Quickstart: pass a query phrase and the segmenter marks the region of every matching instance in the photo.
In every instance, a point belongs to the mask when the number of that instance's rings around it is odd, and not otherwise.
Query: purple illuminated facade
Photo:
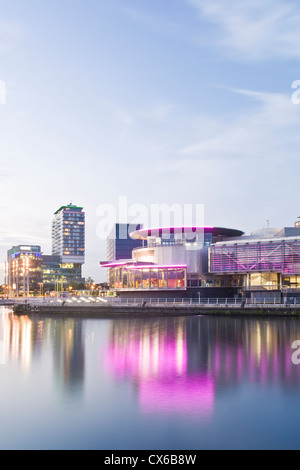
[[[110,267],[110,288],[122,291],[168,291],[190,291],[192,297],[198,295],[222,297],[222,293],[216,289],[231,289],[232,295],[243,295],[248,291],[276,291],[280,294],[287,291],[300,290],[300,227],[298,221],[294,227],[285,227],[281,229],[263,229],[249,236],[238,230],[211,226],[180,226],[145,228],[137,230],[130,234],[133,239],[143,241],[143,246],[132,249],[132,259],[100,263],[101,267]],[[212,288],[211,292],[206,288]]]
[[[219,242],[210,246],[210,258],[209,265],[210,271],[214,276],[216,284],[235,282],[239,286],[251,289],[258,288],[262,288],[272,290],[288,289],[292,287],[296,288],[300,288],[300,229],[297,227],[293,228],[285,228],[271,233],[265,232],[264,236],[259,236],[242,237],[236,240],[228,242]]]
[[[160,265],[140,263],[136,263],[128,261],[127,263],[106,263],[102,264],[102,267],[110,268],[110,287],[117,290],[150,290],[171,290],[178,289],[182,290],[186,289],[186,265]]]
[[[143,241],[143,246],[133,248],[131,259],[123,260],[104,261],[100,263],[101,267],[109,268],[109,280],[110,288],[114,290],[125,291],[179,291],[213,285],[213,279],[208,269],[208,250],[210,245],[218,241],[230,239],[241,236],[243,232],[231,229],[207,226],[171,226],[167,227],[143,228],[130,233],[131,239]]]

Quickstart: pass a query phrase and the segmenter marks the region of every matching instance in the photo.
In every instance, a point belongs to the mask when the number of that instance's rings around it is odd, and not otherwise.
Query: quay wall
[[[190,305],[186,306],[178,305],[168,305],[164,306],[160,305],[100,305],[71,306],[51,305],[31,306],[27,304],[19,305],[14,306],[14,313],[24,315],[22,314],[32,315],[36,314],[74,316],[109,318],[135,316],[133,317],[158,316],[164,316],[168,315],[173,316],[210,315],[239,315],[243,316],[247,315],[270,316],[300,316],[300,305],[260,305],[262,306],[254,305],[243,306],[237,305],[226,305],[218,306],[214,305],[208,306]]]

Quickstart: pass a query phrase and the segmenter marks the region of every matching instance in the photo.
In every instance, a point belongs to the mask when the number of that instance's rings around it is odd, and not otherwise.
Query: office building
[[[139,239],[133,239],[130,235],[130,233],[141,228],[141,225],[131,224],[118,224],[120,223],[114,225],[107,239],[107,260],[113,261],[114,260],[118,260],[131,259],[133,249],[143,246],[143,241]]]
[[[56,255],[42,255],[43,286],[43,292],[47,293],[51,291],[60,291],[64,289],[69,286],[73,285],[75,290],[76,285],[84,285],[85,280],[82,276],[82,265],[79,263],[62,263],[61,257]]]
[[[70,283],[82,284],[86,281],[82,277],[82,266],[85,260],[85,214],[82,207],[71,204],[65,206],[61,206],[54,214],[52,225],[52,256],[43,256],[43,275],[45,284],[44,289],[52,289],[60,282],[64,287]]]
[[[52,255],[46,255],[42,253],[40,246],[26,245],[13,246],[7,253],[7,261],[5,264],[5,285],[8,285],[9,296],[24,296],[40,294],[55,290],[64,290],[69,284],[76,286],[85,284],[85,280],[82,276],[82,266],[85,260],[85,214],[82,207],[71,204],[61,207],[55,212],[52,224]]]
[[[85,214],[82,207],[74,206],[76,205],[68,204],[70,205],[60,207],[54,214],[54,218],[52,224],[52,255],[61,257],[62,263],[71,263],[84,264],[85,258]]]
[[[41,292],[42,280],[42,261],[41,246],[24,245],[19,245],[17,246],[13,246],[7,253],[6,274],[6,278],[10,297],[11,296],[26,296],[39,294]]]

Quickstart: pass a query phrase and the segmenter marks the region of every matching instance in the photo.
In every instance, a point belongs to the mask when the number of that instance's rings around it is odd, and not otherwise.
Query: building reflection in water
[[[155,412],[178,413],[197,413],[208,417],[213,409],[214,397],[214,382],[213,378],[206,368],[189,371],[187,341],[186,319],[180,318],[171,319],[113,321],[111,327],[109,348],[107,352],[107,367],[114,372],[118,379],[130,378],[137,386],[140,406],[142,411],[151,413]]]
[[[185,318],[181,317],[145,318],[106,321],[97,323],[101,331],[99,342],[102,357],[104,347],[105,364],[101,363],[101,370],[105,366],[118,382],[130,381],[136,390],[140,408],[145,413],[181,413],[210,418],[218,400],[228,388],[248,387],[251,383],[266,387],[275,385],[284,393],[287,389],[298,392],[300,384],[300,366],[292,363],[292,342],[300,338],[300,323],[298,318],[257,318],[200,316]],[[83,392],[85,352],[84,347],[86,339],[83,332],[84,320],[18,316],[6,310],[1,316],[1,332],[0,339],[3,343],[4,361],[19,365],[28,372],[33,363],[39,361],[48,374],[53,373],[55,385],[61,396],[81,397]],[[103,345],[103,335],[109,325],[108,346]]]
[[[190,318],[168,318],[129,320],[117,320],[111,323],[110,340],[107,352],[107,366],[118,380],[130,379],[137,387],[140,407],[143,412],[188,413],[210,417],[217,399],[227,387],[237,387],[254,382],[266,386],[276,383],[284,389],[300,385],[300,366],[294,365],[291,359],[292,353],[291,344],[296,339],[300,339],[300,324],[297,319],[287,318],[273,318],[265,319],[203,316]]]
[[[17,316],[9,311],[7,311],[1,314],[1,334],[3,343],[4,357],[4,362],[12,362],[20,365],[25,370],[29,371],[30,367],[34,361],[45,360],[42,356],[48,351],[53,363],[53,369],[56,379],[57,389],[63,394],[74,394],[82,393],[84,376],[84,351],[82,333],[82,321],[71,319],[36,318],[32,319],[25,315]],[[53,370],[50,366],[48,370]]]
[[[10,361],[21,364],[24,369],[29,369],[32,360],[33,350],[32,346],[34,342],[35,333],[38,333],[34,327],[32,321],[26,316],[21,316],[19,317],[14,315],[9,311],[2,314],[1,319],[1,325],[4,354],[4,362]]]
[[[58,384],[62,392],[74,395],[82,394],[84,378],[84,350],[82,334],[82,321],[75,320],[68,318],[63,321],[51,320],[51,327],[53,328],[54,348],[54,367],[56,374]]]

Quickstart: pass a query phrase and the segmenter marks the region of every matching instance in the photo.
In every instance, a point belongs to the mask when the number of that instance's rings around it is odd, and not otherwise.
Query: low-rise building
[[[110,288],[124,294],[130,292],[155,295],[162,294],[176,295],[180,292],[180,296],[198,296],[202,287],[213,287],[213,275],[209,272],[208,259],[208,251],[211,244],[217,241],[243,236],[243,232],[238,230],[218,227],[182,227],[166,227],[142,229],[136,230],[130,234],[131,239],[143,241],[143,246],[137,247],[132,250],[131,259],[107,261],[99,263],[103,267],[109,268],[109,282]]]
[[[130,293],[152,297],[168,294],[183,297],[224,297],[233,296],[250,297],[270,296],[289,297],[293,295],[300,296],[300,227],[297,221],[294,227],[274,228],[263,229],[247,236],[240,230],[217,227],[164,227],[135,230],[130,236],[143,241],[143,246],[134,248],[130,259],[101,262],[101,267],[110,267],[109,287],[123,295]]]
[[[24,296],[35,295],[41,292],[41,288],[43,279],[42,270],[42,255],[40,246],[32,245],[20,245],[14,246],[7,252],[7,261],[6,272],[8,288],[10,296]]]
[[[217,242],[210,247],[210,253],[209,268],[214,277],[214,286],[239,286],[244,292],[249,291],[253,292],[264,291],[283,291],[287,293],[293,289],[300,289],[300,227],[294,227],[287,227],[280,229],[266,229],[248,236],[243,236],[236,240]]]
[[[81,267],[82,267],[80,263],[63,263],[61,257],[57,255],[42,255],[43,286],[43,292],[45,293],[49,291],[60,291],[70,285],[82,285],[85,283],[85,279],[82,276]]]

